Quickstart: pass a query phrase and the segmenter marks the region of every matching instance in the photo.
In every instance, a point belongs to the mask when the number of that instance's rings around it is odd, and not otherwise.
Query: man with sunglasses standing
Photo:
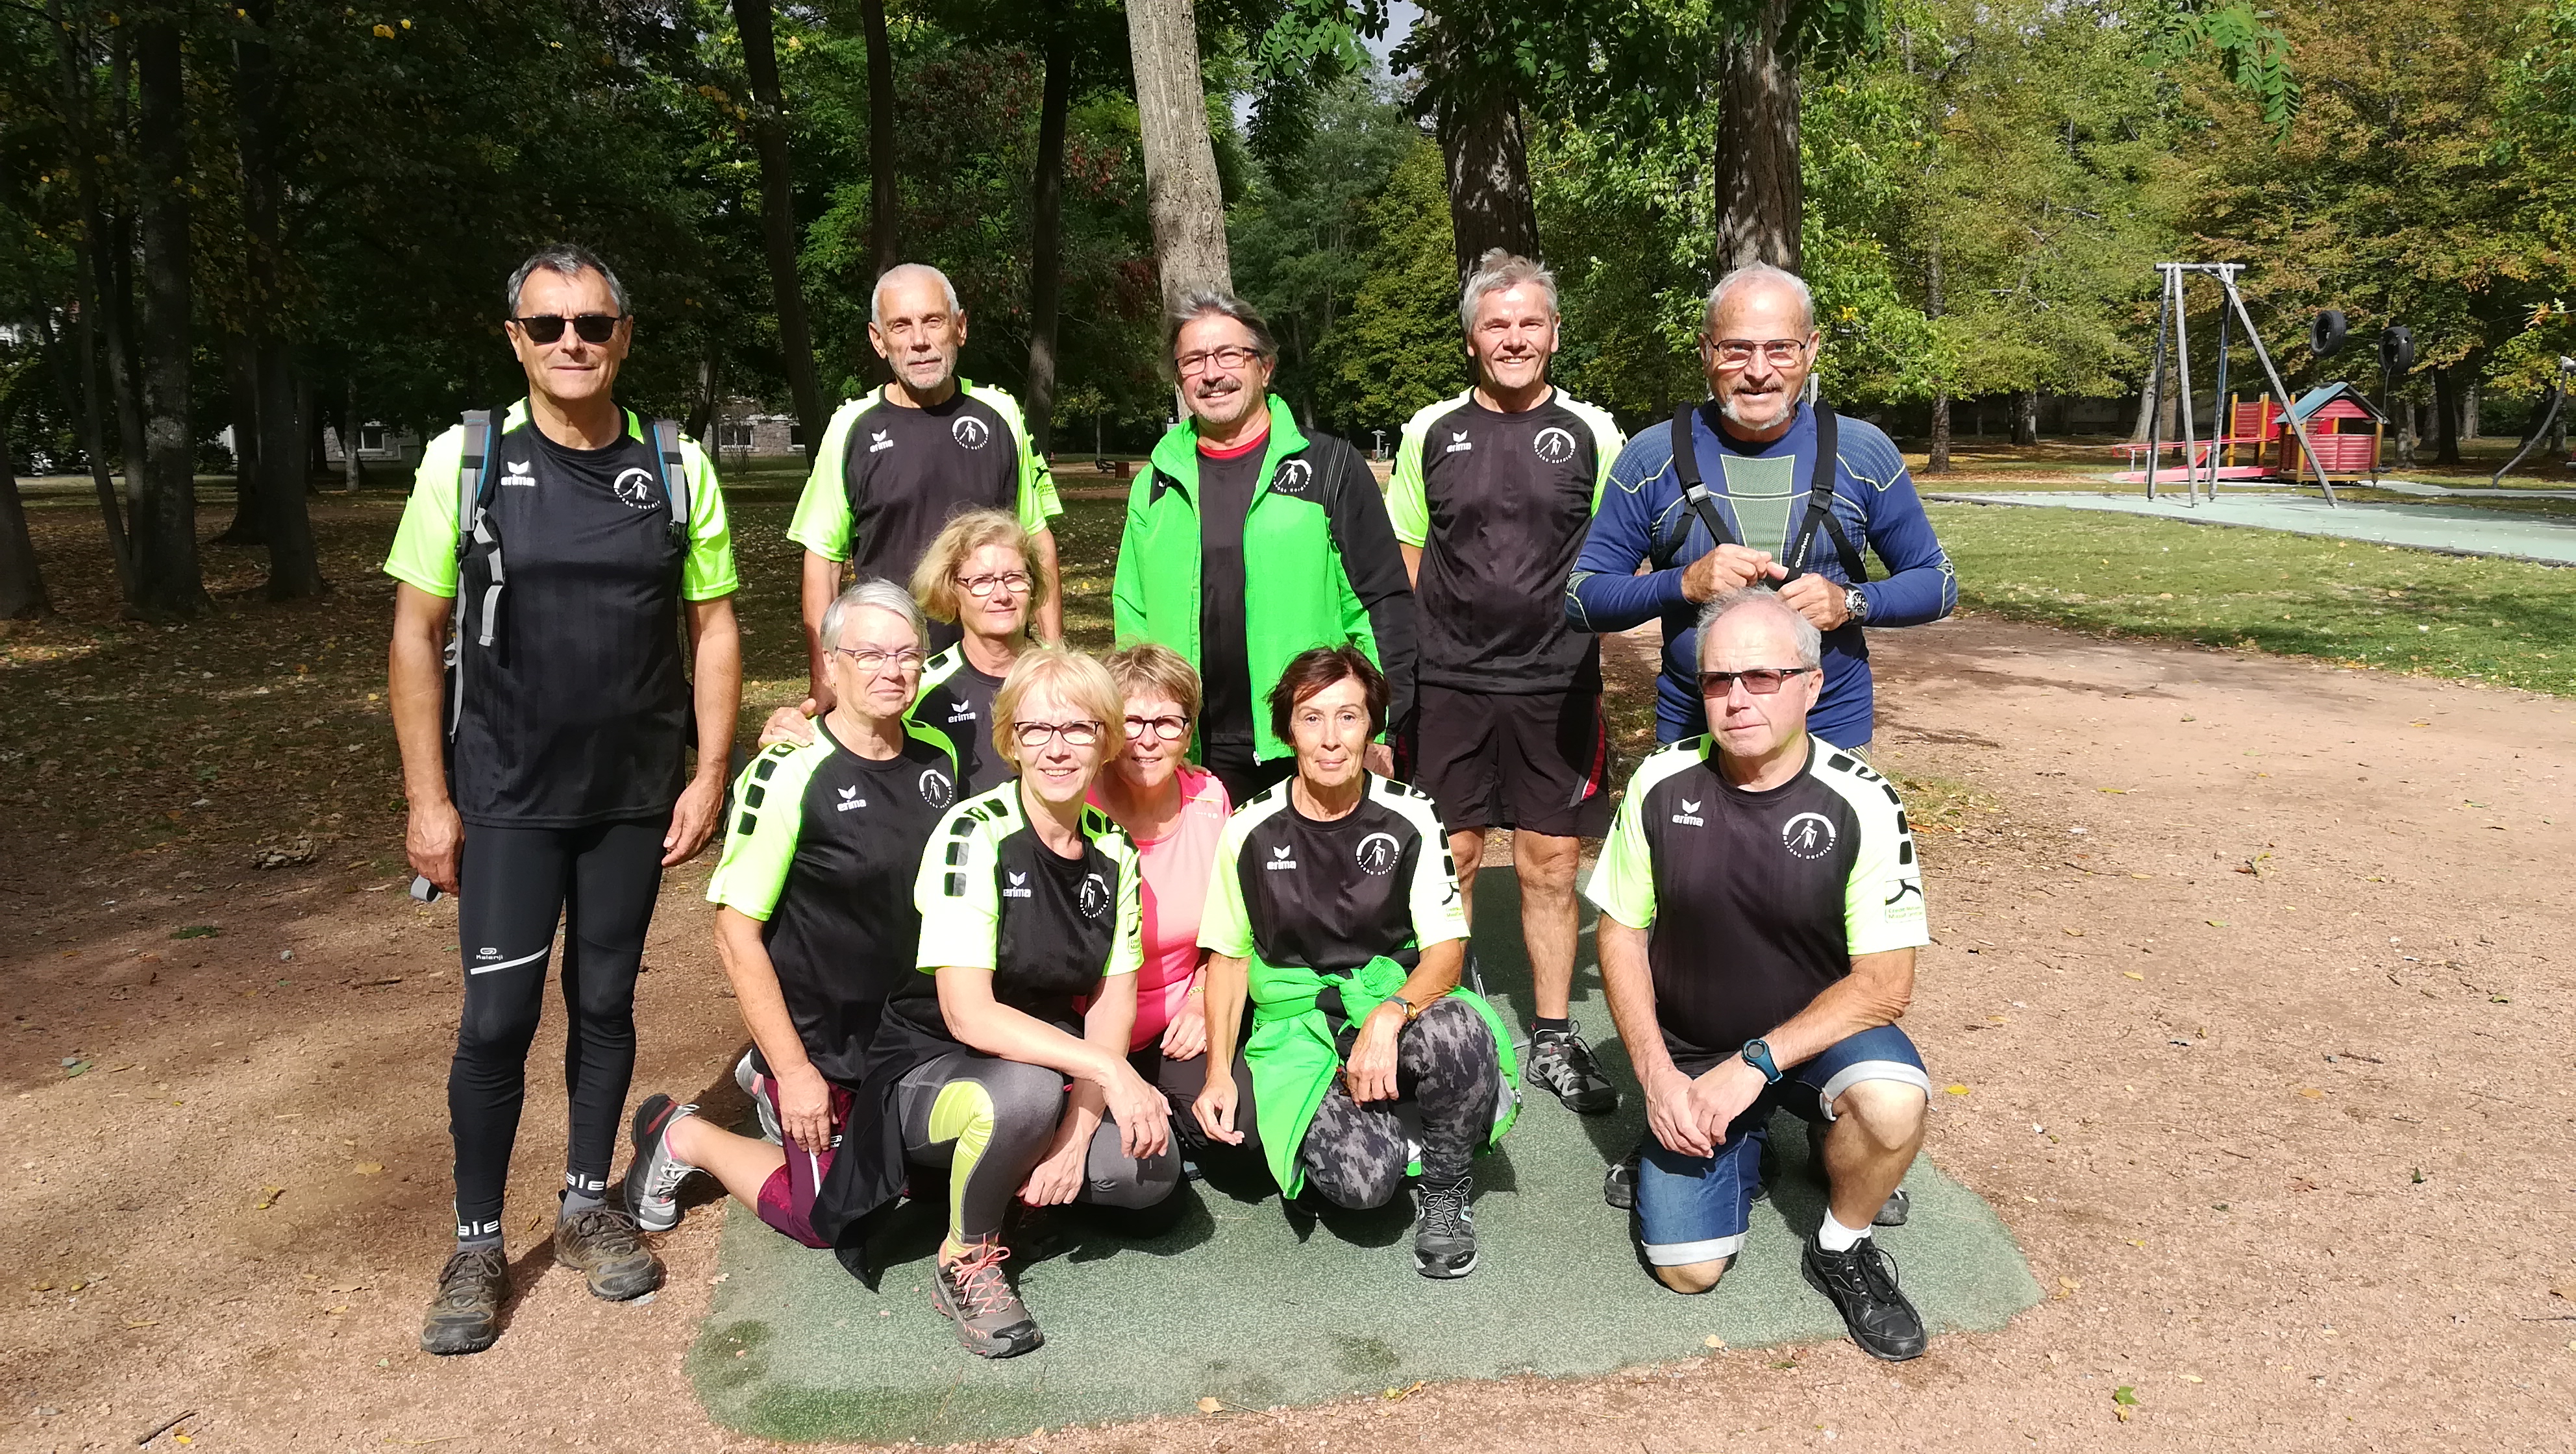
[[[1264,703],[1290,662],[1309,647],[1354,645],[1376,663],[1390,685],[1389,725],[1407,724],[1413,713],[1416,643],[1414,596],[1382,494],[1363,456],[1345,441],[1300,428],[1286,403],[1268,390],[1279,350],[1265,320],[1248,302],[1218,291],[1194,291],[1182,297],[1167,319],[1166,344],[1189,417],[1167,432],[1133,485],[1115,571],[1112,605],[1118,642],[1156,642],[1177,651],[1201,675],[1204,696],[1195,753],[1241,805],[1295,771],[1294,749],[1275,734]],[[1393,776],[1391,749],[1383,739],[1364,750],[1368,771]]]
[[[658,1288],[663,1270],[626,1211],[605,1197],[635,1054],[633,991],[663,872],[700,852],[716,827],[741,683],[734,558],[717,475],[697,445],[616,405],[611,392],[635,329],[622,285],[592,253],[561,244],[538,251],[509,280],[506,334],[528,378],[528,397],[497,418],[475,415],[429,444],[385,568],[398,581],[388,684],[409,806],[406,853],[427,884],[456,897],[465,993],[448,1089],[456,1175],[456,1242],[424,1321],[421,1344],[432,1353],[476,1353],[495,1340],[511,1277],[502,1245],[504,1191],[557,924],[563,926],[570,1140],[553,1249],[602,1299],[628,1300]]]
[[[1644,1256],[1658,1280],[1680,1294],[1715,1287],[1748,1235],[1768,1123],[1776,1107],[1817,1126],[1828,1208],[1801,1261],[1806,1279],[1835,1304],[1862,1350],[1891,1362],[1920,1356],[1927,1342],[1921,1317],[1902,1293],[1871,1228],[1920,1148],[1931,1081],[1899,1021],[1911,999],[1917,947],[1930,942],[1919,866],[1898,795],[1876,771],[1804,726],[1822,691],[1822,636],[1810,617],[1764,586],[1720,593],[1698,625],[1695,683],[1714,731],[1653,754],[1635,774],[1586,893],[1599,909],[1598,946],[1606,997],[1645,1094],[1649,1119],[1633,1197]]]
[[[1807,285],[1793,273],[1758,263],[1728,273],[1709,294],[1699,348],[1712,399],[1639,431],[1620,454],[1567,587],[1565,616],[1579,630],[1616,633],[1661,618],[1665,652],[1657,699],[1657,740],[1679,742],[1709,728],[1696,683],[1695,614],[1725,590],[1767,581],[1779,584],[1780,597],[1824,633],[1821,695],[1807,730],[1844,749],[1862,749],[1873,737],[1872,682],[1863,628],[1914,625],[1945,617],[1956,604],[1956,579],[1895,445],[1875,426],[1803,399],[1821,342]],[[1861,551],[1876,552],[1889,574],[1869,581]]]
[[[887,270],[872,292],[869,343],[892,371],[892,381],[839,408],[814,452],[811,473],[786,533],[805,550],[800,594],[812,693],[804,715],[816,716],[832,706],[819,627],[821,614],[840,593],[845,564],[853,577],[909,581],[926,548],[953,516],[974,508],[1012,510],[1032,539],[1044,593],[1033,605],[1036,638],[1050,643],[1062,637],[1062,612],[1051,518],[1063,513],[1046,460],[1033,447],[1019,407],[1009,394],[959,377],[957,360],[968,335],[966,313],[950,280],[935,267],[911,262]],[[955,624],[934,620],[926,649],[936,654],[958,643]]]

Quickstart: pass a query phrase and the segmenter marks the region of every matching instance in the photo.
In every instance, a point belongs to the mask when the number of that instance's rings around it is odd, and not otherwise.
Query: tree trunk
[[[1025,417],[1034,450],[1042,459],[1050,449],[1057,377],[1057,340],[1061,292],[1061,230],[1063,163],[1073,57],[1072,35],[1062,2],[1049,6],[1044,80],[1033,188],[1032,257],[1029,301],[1030,335]]]
[[[260,475],[258,465],[260,438],[257,345],[249,336],[236,332],[226,333],[223,350],[231,425],[234,437],[236,504],[232,521],[211,543],[244,547],[263,545],[262,520],[258,505]]]
[[[1719,274],[1760,261],[1795,272],[1800,268],[1803,191],[1799,147],[1800,107],[1796,55],[1786,48],[1792,0],[1762,0],[1727,45],[1714,164],[1716,235],[1712,266]]]
[[[103,353],[121,446],[115,462],[124,476],[124,501],[102,495],[102,507],[111,513],[108,529],[128,605],[135,601],[134,547],[127,522],[141,496],[138,471],[144,455],[143,431],[134,370],[132,292],[123,257],[130,253],[131,239],[122,220],[110,218],[99,176],[110,146],[98,133],[90,90],[91,63],[77,44],[78,32],[60,0],[48,0],[47,10],[61,76],[62,102],[70,134],[72,168],[82,223],[76,246],[86,283],[79,325],[84,386],[100,445],[92,447],[94,472],[106,469],[103,412],[97,397],[96,378]],[[132,26],[114,26],[109,37],[112,79],[120,111],[128,77]]]
[[[2417,449],[2420,438],[2415,388],[2409,385],[2401,388],[2391,405],[2392,420],[2395,431],[2395,465],[2399,468],[2413,468],[2417,462]]]
[[[345,382],[340,431],[343,459],[343,487],[345,492],[355,494],[365,485],[365,468],[359,452],[361,443],[358,386],[353,373]]]
[[[8,446],[5,417],[0,417],[0,619],[38,619],[53,613],[31,539]]]
[[[173,15],[148,12],[134,25],[139,89],[137,124],[143,281],[142,325],[138,334],[145,443],[141,506],[135,518],[138,589],[135,608],[148,619],[195,617],[210,610],[196,544],[192,415],[190,404],[191,247],[187,182],[189,164],[182,34]]]
[[[900,262],[895,116],[895,82],[884,0],[862,0],[861,8],[868,68],[871,228],[875,275],[880,277]],[[808,451],[819,444],[819,434],[808,434]]]
[[[2023,390],[2017,395],[2013,426],[2012,441],[2015,445],[2036,445],[2038,441],[2039,392],[2035,389]]]
[[[695,386],[692,392],[689,416],[685,424],[686,433],[707,449],[711,457],[715,457],[717,441],[711,435],[715,422],[719,343],[715,331],[711,329],[707,332],[706,345],[697,370]],[[816,439],[810,435],[804,442],[810,454]]]
[[[1455,254],[1462,284],[1488,250],[1495,248],[1536,260],[1540,248],[1521,111],[1516,95],[1499,88],[1440,108],[1435,124],[1443,153]]]
[[[1936,390],[1931,403],[1928,455],[1925,474],[1945,474],[1952,470],[1951,400],[1947,387]],[[1927,245],[1925,256],[1926,317],[1936,320],[1944,316],[1945,302],[1941,247],[1937,235]]]
[[[1221,193],[1209,127],[1191,0],[1129,0],[1126,7],[1145,167],[1149,212],[1164,304],[1169,308],[1186,292],[1198,289],[1233,291]]]
[[[304,599],[324,591],[305,493],[310,477],[297,429],[310,411],[303,406],[289,343],[281,330],[288,308],[281,224],[283,185],[278,162],[282,82],[269,41],[273,0],[245,0],[241,8],[248,23],[235,47],[244,223],[249,251],[247,277],[256,331],[254,337],[260,440],[256,451],[259,534],[270,555],[269,599]]]
[[[2459,449],[2461,401],[2461,391],[2450,368],[2432,370],[2434,423],[2436,447],[2434,460],[2438,464],[2459,464],[2461,460]]]
[[[2472,378],[2462,390],[2461,424],[2459,434],[2463,440],[2475,440],[2482,437],[2480,411],[2482,387],[2479,380]]]
[[[133,585],[131,548],[122,504],[117,495],[106,440],[93,327],[88,308],[83,308],[74,339],[67,343],[53,329],[49,310],[39,299],[32,311],[44,348],[54,362],[66,407],[78,420],[82,448],[87,455],[122,600],[131,602]],[[69,355],[77,348],[77,362]]]
[[[822,398],[799,273],[799,228],[795,214],[791,164],[772,25],[771,0],[731,0],[754,102],[752,131],[760,162],[763,202],[764,242],[774,295],[783,364],[803,438],[819,440],[828,416]]]

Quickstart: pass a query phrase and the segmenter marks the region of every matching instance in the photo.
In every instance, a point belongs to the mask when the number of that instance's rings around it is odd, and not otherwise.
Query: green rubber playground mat
[[[1784,1116],[1772,1128],[1780,1169],[1772,1197],[1757,1205],[1749,1246],[1717,1290],[1696,1298],[1663,1291],[1638,1264],[1625,1214],[1600,1200],[1603,1168],[1637,1139],[1643,1115],[1589,963],[1589,924],[1575,1005],[1626,1101],[1616,1115],[1580,1119],[1536,1093],[1501,1150],[1476,1163],[1480,1266],[1466,1279],[1435,1283],[1412,1270],[1409,1205],[1316,1220],[1285,1211],[1263,1176],[1184,1184],[1172,1223],[1156,1237],[1123,1236],[1107,1217],[1064,1215],[1070,1250],[1015,1271],[1022,1296],[1048,1337],[1039,1351],[994,1363],[968,1355],[930,1303],[927,1280],[940,1231],[937,1208],[908,1207],[890,1219],[870,1248],[881,1276],[872,1292],[826,1252],[803,1249],[732,1207],[719,1256],[725,1277],[686,1367],[711,1415],[734,1429],[777,1439],[945,1443],[1025,1434],[1039,1428],[1192,1413],[1203,1397],[1253,1409],[1318,1402],[1432,1381],[1522,1374],[1581,1375],[1702,1355],[1711,1336],[1738,1347],[1843,1337],[1834,1308],[1799,1276],[1798,1247],[1823,1213],[1803,1126]],[[2012,1238],[1984,1202],[1922,1159],[1910,1174],[1911,1222],[1877,1233],[1935,1332],[1994,1328],[2041,1294]],[[1517,911],[1510,871],[1487,869],[1478,884],[1487,985],[1514,1023],[1526,1024],[1527,971],[1517,960]]]

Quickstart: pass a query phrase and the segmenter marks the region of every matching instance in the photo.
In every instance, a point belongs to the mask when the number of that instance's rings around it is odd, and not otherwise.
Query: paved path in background
[[[1943,492],[1926,496],[1935,501],[2069,508],[2131,514],[2185,522],[2262,528],[2455,553],[2516,558],[2557,565],[2576,565],[2576,522],[2460,506],[2369,503],[2326,504],[2321,498],[2222,493],[2218,501],[2187,505],[2176,499],[2147,500],[2142,494]],[[2538,492],[2511,492],[2517,498]]]

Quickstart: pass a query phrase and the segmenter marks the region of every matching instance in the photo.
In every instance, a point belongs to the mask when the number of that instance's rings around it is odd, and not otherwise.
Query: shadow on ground
[[[1797,1245],[1822,1214],[1802,1129],[1784,1119],[1774,1127],[1782,1174],[1775,1196],[1757,1207],[1751,1244],[1719,1290],[1696,1299],[1665,1292],[1640,1271],[1624,1214],[1599,1198],[1605,1160],[1632,1145],[1643,1119],[1627,1064],[1610,1035],[1586,928],[1574,999],[1627,1103],[1613,1116],[1578,1119],[1544,1096],[1531,1101],[1501,1152],[1478,1163],[1480,1268],[1468,1279],[1440,1284],[1415,1275],[1401,1211],[1342,1223],[1292,1221],[1275,1197],[1192,1184],[1168,1229],[1132,1240],[1092,1223],[1074,1251],[1014,1271],[1049,1341],[1039,1352],[998,1364],[965,1354],[928,1300],[935,1216],[906,1207],[873,1247],[884,1271],[874,1292],[851,1278],[829,1253],[800,1248],[733,1207],[720,1253],[724,1279],[687,1367],[711,1415],[727,1426],[776,1439],[946,1442],[997,1438],[1061,1425],[1187,1413],[1205,1397],[1250,1410],[1400,1389],[1420,1380],[1586,1374],[1701,1355],[1712,1335],[1736,1347],[1842,1336],[1834,1309],[1798,1276]],[[1923,1161],[1911,1175],[1912,1224],[1880,1234],[1935,1330],[1992,1329],[2040,1294],[2013,1240],[1983,1202]],[[1489,987],[1515,1023],[1524,1023],[1528,974],[1518,950],[1516,887],[1509,868],[1486,868],[1479,881],[1479,945]]]

